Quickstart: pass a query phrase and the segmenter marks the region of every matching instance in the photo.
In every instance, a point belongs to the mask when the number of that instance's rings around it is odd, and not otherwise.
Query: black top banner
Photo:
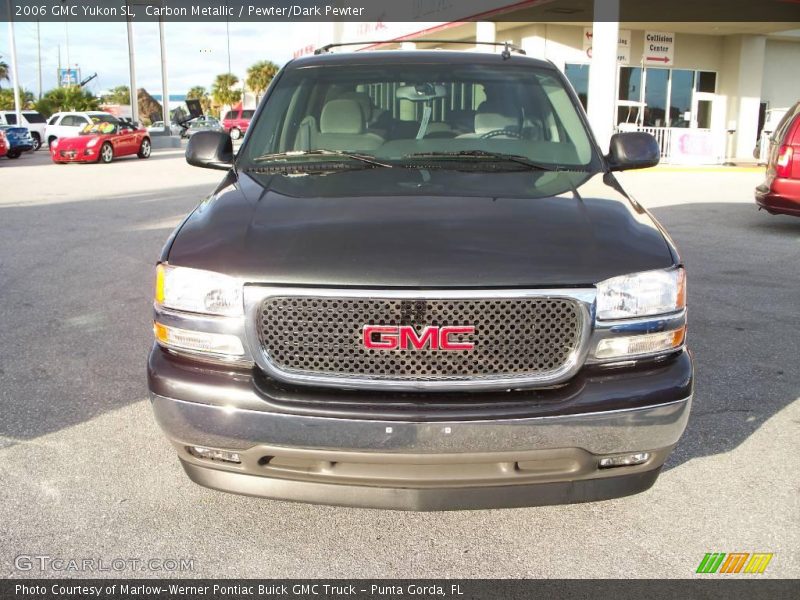
[[[197,22],[346,22],[441,22],[486,20],[518,22],[590,22],[594,21],[651,22],[777,22],[796,23],[800,28],[800,2],[796,0],[601,0],[597,4],[592,0],[226,0],[0,0],[0,20],[35,21],[150,21]],[[601,6],[600,14],[595,14],[595,6]]]

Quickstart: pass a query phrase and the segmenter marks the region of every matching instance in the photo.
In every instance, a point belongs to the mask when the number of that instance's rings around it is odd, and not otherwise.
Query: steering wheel
[[[506,136],[513,139],[522,139],[522,135],[520,131],[516,131],[511,129],[497,129],[485,133],[480,136],[479,139],[489,139],[502,136]]]

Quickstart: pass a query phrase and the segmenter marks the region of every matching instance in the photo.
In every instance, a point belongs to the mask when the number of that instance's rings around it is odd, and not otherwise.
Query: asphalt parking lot
[[[689,273],[690,345],[695,353],[697,372],[695,401],[688,431],[653,488],[637,496],[583,505],[446,513],[411,513],[305,505],[229,495],[198,487],[186,478],[173,451],[154,424],[146,394],[145,361],[150,346],[152,267],[170,230],[221,179],[221,173],[187,166],[180,150],[156,151],[150,160],[121,159],[109,165],[52,165],[46,152],[0,161],[0,534],[0,576],[15,577],[75,575],[164,576],[158,571],[68,573],[18,569],[14,557],[24,555],[82,559],[193,559],[193,570],[176,574],[195,577],[692,577],[705,552],[771,552],[775,555],[763,577],[800,577],[800,316],[800,219],[757,212],[751,196],[762,174],[752,169],[665,169],[621,175],[623,182],[666,226],[682,252]]]

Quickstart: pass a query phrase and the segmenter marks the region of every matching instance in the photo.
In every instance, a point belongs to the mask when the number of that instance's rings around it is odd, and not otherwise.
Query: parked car
[[[782,214],[800,216],[800,101],[788,110],[770,138],[769,150],[765,181],[755,189],[755,197],[757,205],[771,214]]]
[[[6,135],[4,131],[0,130],[0,157],[6,156],[9,146],[8,141]]]
[[[45,139],[46,120],[39,112],[26,110],[21,112],[22,119],[22,123],[17,123],[17,114],[13,111],[0,111],[0,125],[18,125],[28,129],[34,142],[34,150],[38,150]]]
[[[519,506],[590,501],[637,493],[651,486],[686,426],[693,395],[693,364],[686,346],[686,288],[684,268],[673,242],[653,216],[626,193],[613,172],[655,166],[660,156],[657,140],[643,131],[614,134],[608,155],[601,154],[579,100],[564,75],[550,62],[521,55],[418,50],[323,54],[291,60],[274,81],[236,155],[226,132],[202,131],[190,138],[185,154],[190,165],[225,170],[225,178],[170,235],[155,269],[154,344],[149,357],[148,381],[154,413],[192,481],[220,490],[299,501],[418,510]],[[463,112],[448,108],[475,97],[485,97],[462,132]]]
[[[143,159],[149,158],[151,151],[151,142],[147,131],[143,128],[136,128],[133,124],[113,119],[104,119],[95,121],[85,126],[78,136],[56,138],[50,146],[52,160],[57,163],[80,162],[95,162],[110,163],[115,158],[128,155],[135,155]]]
[[[103,121],[115,123],[119,121],[115,116],[109,113],[100,111],[91,111],[87,112],[61,112],[53,114],[47,122],[45,134],[48,145],[52,144],[54,140],[63,137],[73,137],[79,135],[82,130],[88,125],[96,121]]]
[[[212,117],[203,116],[192,120],[188,123],[188,127],[182,133],[183,137],[189,138],[201,131],[215,131],[220,132],[224,130],[220,121]]]
[[[166,129],[163,121],[157,121],[153,123],[146,129],[151,133],[156,132],[162,132]],[[169,135],[181,135],[182,129],[179,125],[174,123],[170,123],[169,128]]]
[[[12,159],[18,158],[22,153],[34,150],[35,145],[32,137],[28,129],[24,127],[8,126],[0,126],[5,133],[8,145],[7,158]]]
[[[233,140],[237,140],[241,138],[247,130],[255,111],[253,110],[245,110],[241,108],[237,108],[227,112],[223,117],[222,124],[225,131],[228,132]]]

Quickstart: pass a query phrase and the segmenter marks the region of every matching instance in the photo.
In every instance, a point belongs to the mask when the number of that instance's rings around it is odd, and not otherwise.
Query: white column
[[[476,24],[476,42],[494,43],[496,40],[496,23],[487,21],[478,21]],[[489,49],[484,47],[484,51]],[[479,45],[478,49],[481,49]]]
[[[615,124],[615,108],[617,89],[617,51],[619,31],[619,0],[594,0],[594,15],[592,49],[588,88],[588,117],[594,133],[602,151],[607,152]]]
[[[529,56],[540,59],[546,59],[546,25],[542,24],[538,24],[530,28],[532,33],[521,38],[520,46]]]
[[[757,140],[759,110],[760,106],[766,46],[766,36],[743,36],[739,61],[738,109],[735,157],[741,159],[752,159],[752,152]]]

